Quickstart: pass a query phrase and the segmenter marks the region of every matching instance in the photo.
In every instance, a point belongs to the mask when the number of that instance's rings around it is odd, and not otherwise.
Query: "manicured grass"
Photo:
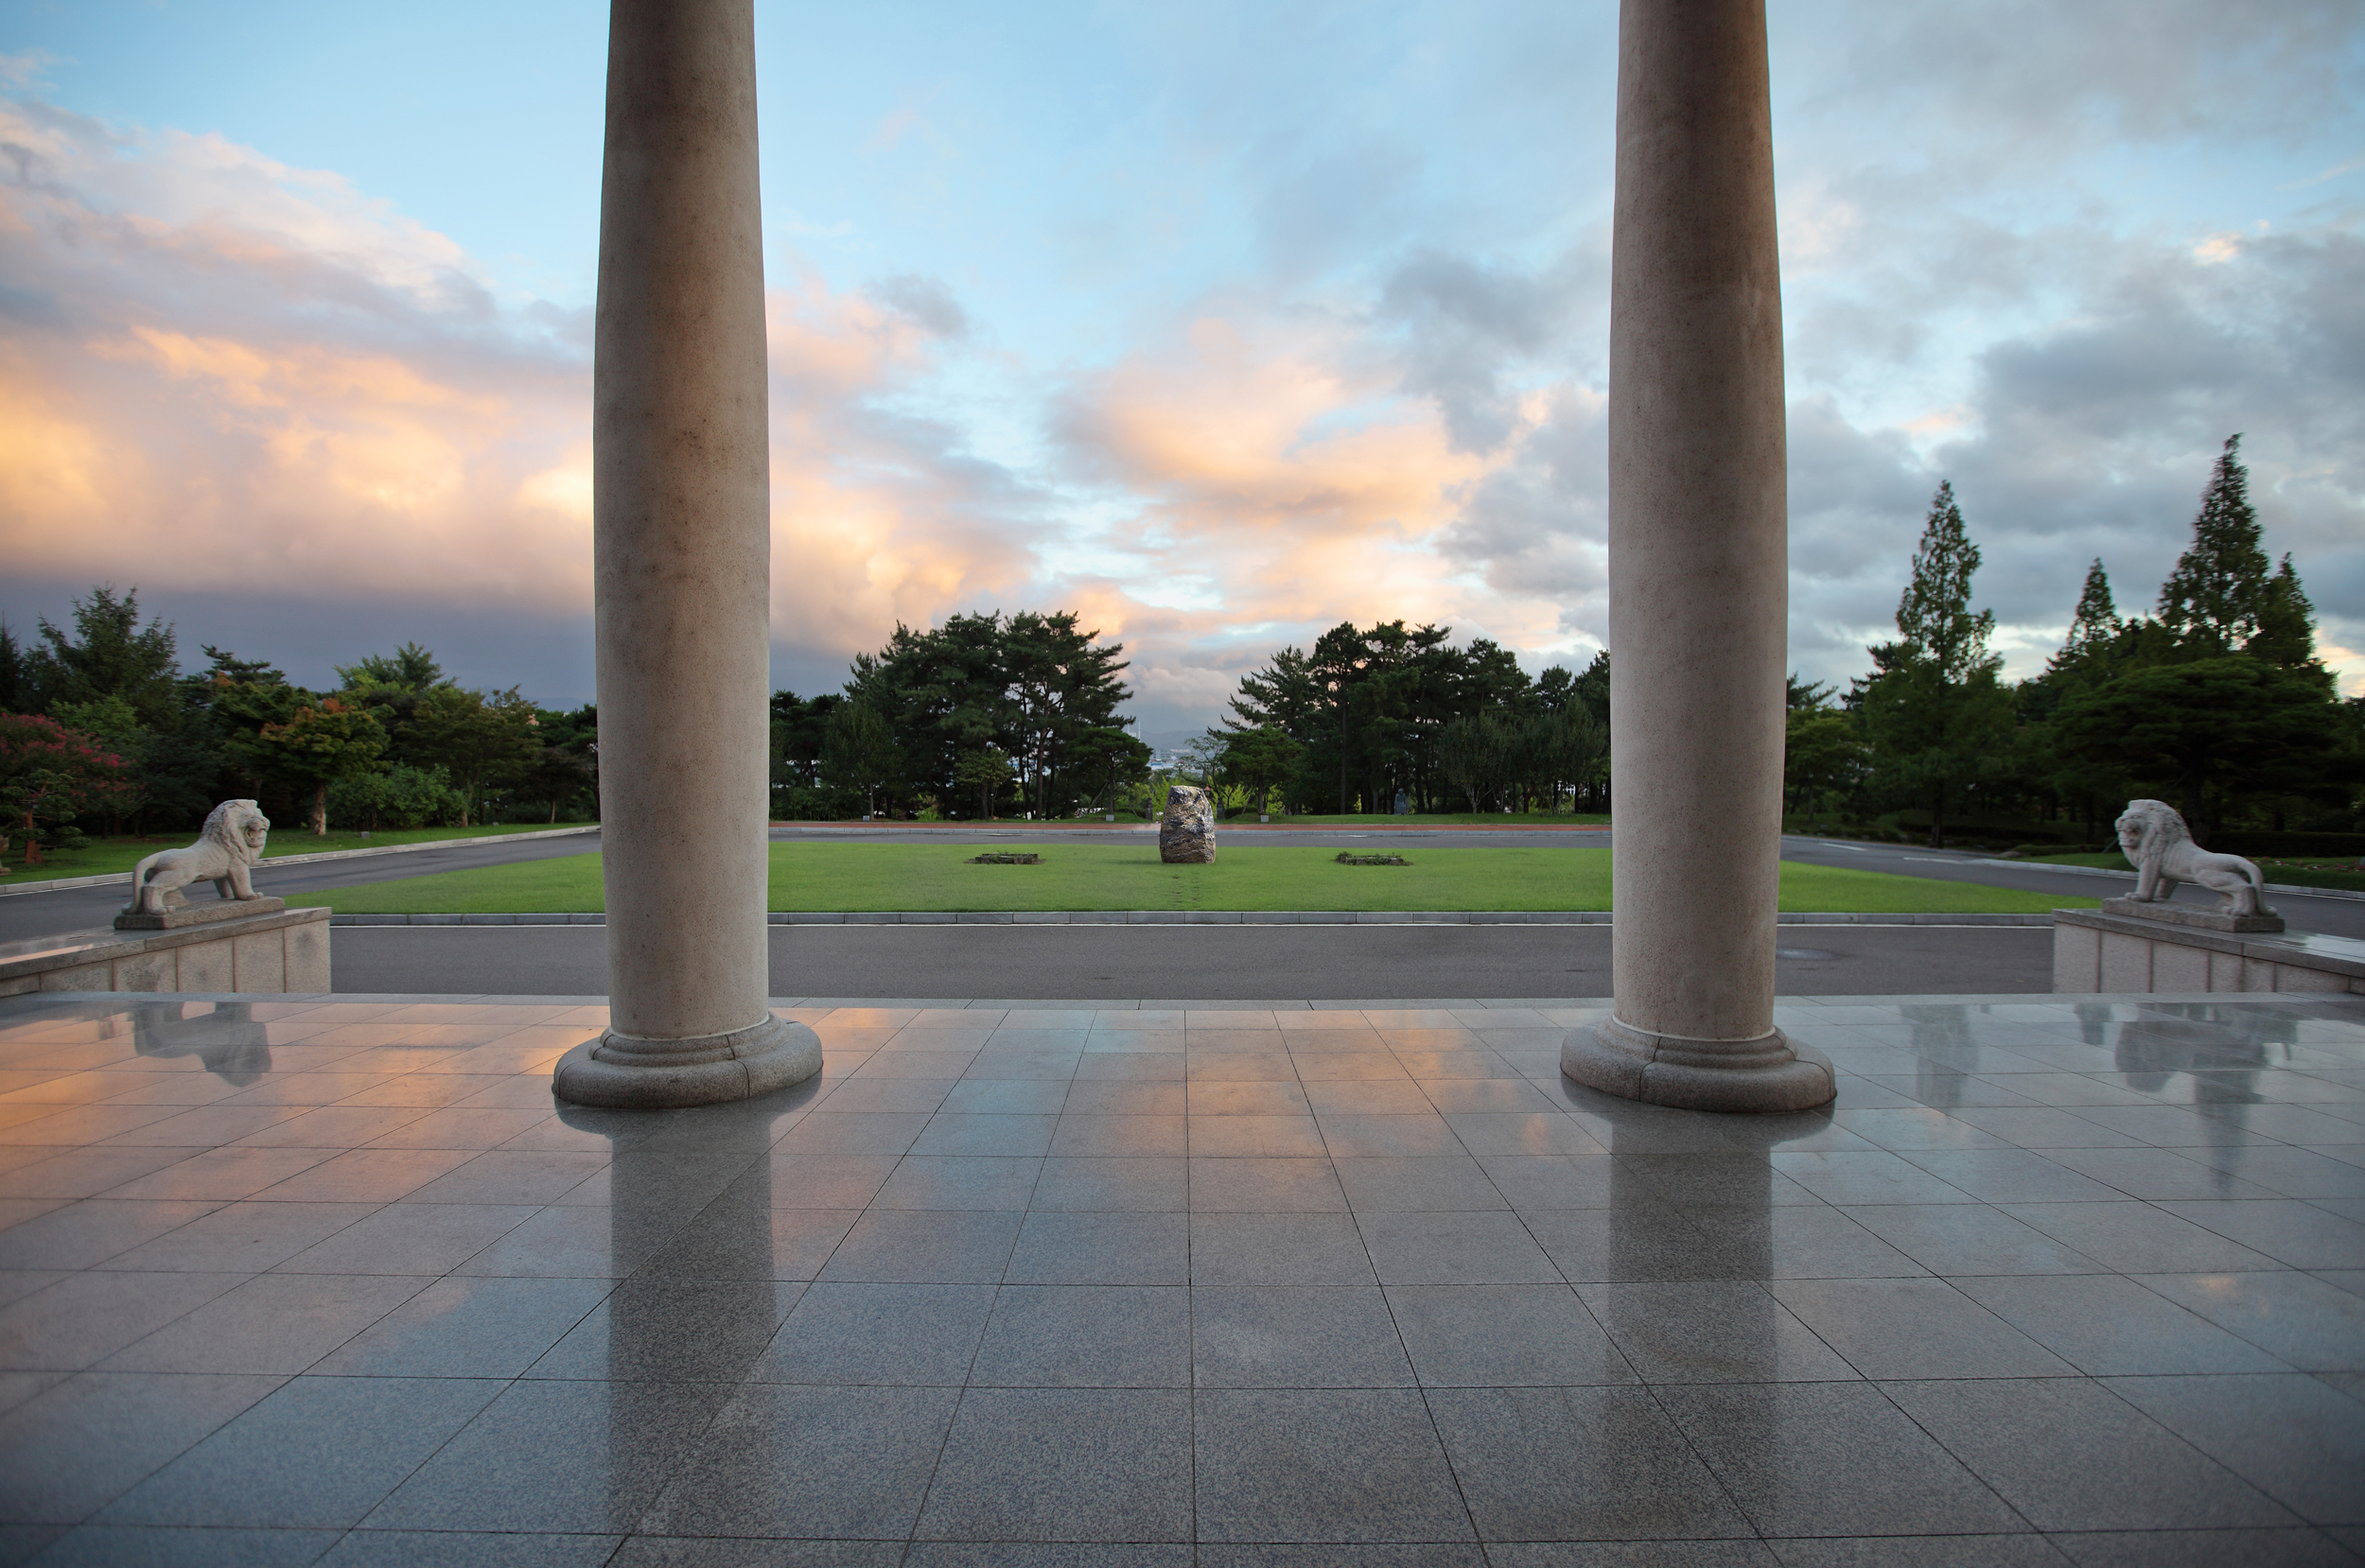
[[[1065,843],[993,846],[1034,850],[1045,858],[1039,865],[970,865],[976,845],[796,843],[771,845],[771,908],[802,911],[1309,910],[1356,911],[1604,909],[1610,907],[1610,855],[1606,849],[1528,847],[1407,849],[1408,866],[1340,866],[1332,849],[1228,845],[1212,865],[1163,865],[1153,845]],[[305,896],[342,913],[593,912],[604,908],[598,855],[582,855],[332,890]],[[2097,900],[1846,869],[1786,864],[1782,868],[1782,910],[1883,913],[2040,912],[2057,907],[2092,907]]]
[[[467,828],[427,828],[405,830],[383,829],[367,836],[354,830],[339,830],[316,837],[299,822],[276,824],[267,843],[265,858],[540,831],[588,825],[565,823],[480,825]],[[130,871],[149,853],[188,845],[197,837],[194,829],[165,834],[129,835],[95,839],[87,849],[71,852],[45,852],[40,864],[25,868],[12,844],[7,872],[14,880],[41,880]]]
[[[2328,857],[2272,858],[2251,857],[2269,883],[2365,891],[2365,867],[2344,858]],[[2117,850],[2099,853],[2060,855],[2032,858],[2032,863],[2080,864],[2131,872],[2134,868]]]

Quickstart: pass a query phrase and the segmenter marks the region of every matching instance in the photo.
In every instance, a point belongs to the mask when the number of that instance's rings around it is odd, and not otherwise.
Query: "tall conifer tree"
[[[2239,433],[2228,438],[2214,469],[2194,524],[2194,539],[2161,589],[2159,620],[2175,638],[2180,652],[2187,657],[2213,657],[2240,649],[2258,632],[2270,566],[2262,544],[2262,530],[2248,495],[2248,472],[2239,461]]]

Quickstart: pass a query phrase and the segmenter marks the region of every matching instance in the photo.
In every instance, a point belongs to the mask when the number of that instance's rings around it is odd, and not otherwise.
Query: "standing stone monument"
[[[1709,1110],[1786,1112],[1829,1103],[1836,1089],[1829,1062],[1786,1041],[1773,1025],[1786,652],[1786,464],[1781,320],[1764,0],[1624,0],[1620,10],[1608,421],[1608,555],[1613,752],[1617,760],[1613,1017],[1565,1040],[1562,1071],[1591,1088],[1656,1104]]]
[[[741,1099],[807,1079],[822,1066],[818,1037],[769,1011],[767,923],[769,503],[766,362],[752,0],[613,0],[610,25],[593,391],[595,625],[609,1009],[606,1032],[566,1054],[553,1072],[552,1093],[572,1103],[617,1106],[681,1106]]]
[[[1214,807],[1210,792],[1204,788],[1178,785],[1170,787],[1160,828],[1161,862],[1167,863],[1206,863],[1216,859]]]

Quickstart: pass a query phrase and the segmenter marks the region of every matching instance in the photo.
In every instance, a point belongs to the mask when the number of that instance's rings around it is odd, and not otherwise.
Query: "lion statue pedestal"
[[[2193,840],[2181,813],[2163,801],[2131,800],[2115,824],[2119,845],[2139,874],[2134,894],[2103,901],[2104,913],[2210,930],[2239,932],[2282,932],[2286,921],[2264,905],[2263,878],[2256,864],[2241,857],[2203,850]],[[2177,885],[2187,881],[2220,894],[2224,902],[2215,911],[2171,902]]]
[[[219,803],[207,817],[197,842],[184,848],[163,851],[140,860],[132,874],[133,897],[113,922],[117,931],[163,931],[280,912],[285,900],[256,894],[251,883],[251,869],[262,857],[271,823],[253,799],[235,799]],[[204,880],[214,882],[219,901],[207,905],[189,905],[180,890]]]

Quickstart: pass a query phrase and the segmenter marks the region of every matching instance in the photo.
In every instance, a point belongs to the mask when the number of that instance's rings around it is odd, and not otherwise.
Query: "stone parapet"
[[[2055,935],[2053,990],[2057,993],[2325,992],[2365,994],[2365,940],[2306,932],[2276,934],[2212,931],[2146,917],[2134,917],[2095,911],[2058,910],[2052,915]]]
[[[326,993],[330,990],[329,909],[297,908],[165,931],[117,931],[100,928],[0,944],[0,997],[35,992]]]
[[[770,926],[897,924],[1078,925],[1175,924],[1325,925],[1463,924],[1610,925],[1615,922],[1609,911],[1100,911],[903,912],[770,912]],[[1936,926],[2046,927],[2053,921],[2047,914],[1960,913],[1806,912],[1778,914],[1778,925]],[[342,914],[332,916],[335,926],[603,926],[606,917],[597,913]]]

